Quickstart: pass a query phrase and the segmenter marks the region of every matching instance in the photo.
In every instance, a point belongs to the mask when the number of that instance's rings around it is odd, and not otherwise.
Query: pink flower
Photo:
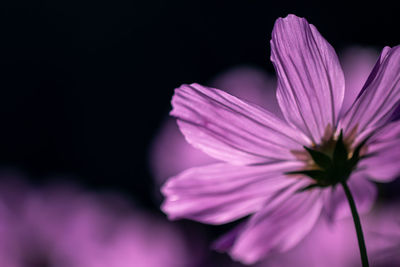
[[[222,162],[206,166],[189,169],[170,179],[164,186],[162,192],[167,197],[161,209],[172,219],[186,218],[210,224],[223,224],[251,215],[249,219],[241,224],[218,243],[218,248],[229,252],[233,258],[250,264],[272,253],[287,251],[303,239],[313,227],[321,214],[332,220],[350,213],[344,192],[339,183],[347,183],[353,194],[359,210],[368,210],[373,202],[376,194],[375,185],[370,181],[387,182],[393,180],[399,173],[400,123],[389,119],[400,100],[400,47],[385,47],[370,75],[362,88],[345,88],[344,74],[334,50],[311,24],[303,18],[290,15],[276,20],[271,41],[271,57],[277,73],[277,99],[284,119],[256,105],[234,97],[222,91],[197,84],[183,85],[176,89],[172,102],[173,108],[171,115],[176,117],[180,130],[190,144]],[[350,94],[347,90],[357,90]]]
[[[10,179],[5,180],[3,175],[0,190],[0,266],[14,267],[37,266],[68,267],[119,267],[144,266],[148,267],[169,266],[173,267],[178,266],[187,267],[190,260],[181,233],[173,227],[155,216],[132,208],[118,196],[89,194],[70,186],[50,186],[38,189],[29,186],[22,182],[17,182]]]
[[[200,150],[187,143],[184,137],[179,130],[175,120],[171,118],[167,118],[163,123],[151,146],[149,165],[157,184],[162,184],[170,177],[189,168],[219,162],[219,161]],[[258,105],[268,110],[281,118],[282,116],[275,95],[276,92],[275,87],[276,82],[263,70],[247,66],[240,66],[228,70],[219,75],[211,82],[211,86],[217,87],[222,89],[230,94]],[[345,50],[341,57],[345,76],[346,88],[361,88],[367,78],[379,55],[375,50],[369,48],[355,47],[350,47]],[[354,99],[357,90],[346,90],[346,94],[351,95],[344,98],[344,102],[348,99]],[[351,103],[344,103],[348,107]]]

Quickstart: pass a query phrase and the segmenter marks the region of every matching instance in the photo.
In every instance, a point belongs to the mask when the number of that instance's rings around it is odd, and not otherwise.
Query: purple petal
[[[299,18],[293,15],[290,15],[283,19],[281,18],[276,21],[272,34],[271,47],[271,59],[274,64],[278,78],[277,98],[282,111],[286,119],[310,137],[315,143],[319,143],[328,125],[332,127],[336,126],[341,105],[343,100],[345,83],[343,73],[336,54],[334,50],[326,40],[322,37],[314,26],[310,24],[303,18]]]
[[[176,119],[169,118],[163,122],[156,137],[155,137],[150,150],[150,158],[149,162],[153,176],[154,176],[158,185],[164,183],[167,178],[175,175],[189,168],[194,167],[208,165],[219,161],[209,156],[202,151],[195,148],[187,142],[176,124]],[[240,98],[263,107],[272,112],[279,117],[282,118],[276,98],[275,81],[265,72],[257,68],[245,66],[233,68],[218,75],[211,84],[218,88],[223,88],[227,92]]]
[[[321,192],[319,189],[300,193],[294,193],[305,183],[298,183],[298,184],[274,198],[261,210],[253,216],[237,238],[233,247],[230,252],[231,256],[235,259],[247,264],[251,264],[272,253],[287,251],[298,243],[312,228],[319,216],[322,207]]]
[[[383,61],[388,53],[391,49],[391,48],[387,46],[385,47],[384,47],[374,66],[365,83],[363,87],[358,96],[360,96],[371,83],[375,78],[380,68]]]
[[[352,47],[347,49],[342,56],[340,56],[342,64],[345,77],[345,93],[340,114],[344,115],[348,110],[354,102],[359,94],[372,70],[373,69],[379,55],[376,50],[367,48],[357,47]]]
[[[297,245],[292,249],[287,252],[272,255],[256,267],[290,267],[294,266],[305,267],[339,267],[360,266],[351,263],[359,263],[359,253],[356,235],[353,222],[351,219],[337,221],[335,224],[329,223],[325,218],[321,217],[313,227],[312,231]]]
[[[389,147],[375,156],[370,158],[366,159],[362,166],[365,166],[366,170],[364,171],[368,174],[369,178],[378,182],[390,182],[397,178],[400,174],[399,164],[400,160],[400,145],[398,143],[390,147]]]
[[[356,101],[344,118],[341,127],[347,133],[355,129],[357,130],[359,141],[375,130],[386,123],[387,123],[400,100],[400,45],[391,49],[385,48],[375,67]]]
[[[308,143],[307,138],[267,111],[259,107],[240,100],[220,90],[206,87],[196,84],[184,85],[176,89],[172,102],[173,108],[171,115],[177,117],[179,127],[189,143],[215,158],[239,165],[269,162],[284,159],[296,159],[291,150],[302,150],[302,145]]]
[[[284,267],[288,266],[325,267],[340,267],[361,266],[359,251],[356,234],[353,221],[351,217],[346,219],[337,221],[333,224],[327,221],[322,217],[315,225],[310,233],[295,247],[287,252],[272,255],[256,267]],[[400,220],[399,205],[394,205],[388,210],[388,202],[384,205],[361,217],[364,235],[366,243],[369,260],[371,266],[400,266],[400,256],[399,252],[400,238]]]
[[[255,212],[259,210],[270,196],[276,192],[298,181],[297,179],[287,177],[282,173],[295,170],[301,167],[301,163],[295,162],[286,162],[266,165],[248,166],[238,166],[221,163],[203,167],[193,168],[186,171],[177,176],[170,179],[162,189],[163,194],[167,197],[162,207],[163,211],[168,214],[170,219],[186,218],[211,224],[219,224],[229,222]]]
[[[354,199],[358,212],[362,213],[366,212],[370,210],[376,198],[377,192],[376,186],[372,183],[366,179],[366,175],[363,173],[354,173],[347,182]],[[324,210],[327,215],[329,220],[332,221],[350,216],[351,216],[351,211],[349,207],[348,201],[341,185],[337,185],[336,187],[328,188],[324,190]]]
[[[367,153],[368,157],[360,162],[360,168],[365,169],[365,173],[372,179],[379,182],[389,182],[397,178],[400,174],[400,121],[396,121],[386,126],[371,138],[371,142],[367,144]]]

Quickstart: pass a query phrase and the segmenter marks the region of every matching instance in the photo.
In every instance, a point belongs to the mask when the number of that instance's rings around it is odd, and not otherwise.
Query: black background
[[[393,46],[400,43],[398,12],[395,7],[383,2],[350,6],[350,2],[324,2],[314,3],[279,1],[158,1],[31,1],[27,2],[13,1],[0,9],[0,60],[1,68],[0,91],[0,164],[2,168],[13,168],[23,171],[34,182],[40,182],[60,176],[67,177],[94,190],[106,188],[124,193],[134,201],[149,209],[157,210],[159,203],[153,197],[152,181],[148,166],[148,147],[170,108],[170,100],[174,88],[185,82],[205,83],[218,73],[232,66],[248,64],[273,72],[272,65],[269,60],[269,39],[275,18],[292,13],[307,18],[339,52],[348,45],[359,44],[381,49],[385,45]]]

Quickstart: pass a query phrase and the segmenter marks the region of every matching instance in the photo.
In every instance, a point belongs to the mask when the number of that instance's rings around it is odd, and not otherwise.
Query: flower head
[[[361,88],[345,88],[344,75],[335,51],[316,29],[303,18],[290,15],[276,20],[271,41],[271,58],[277,74],[277,99],[284,119],[254,104],[241,100],[222,91],[197,84],[183,85],[176,90],[172,100],[173,109],[171,115],[176,117],[180,130],[190,144],[222,162],[206,166],[189,169],[170,179],[162,188],[166,199],[162,207],[171,219],[186,218],[210,224],[226,223],[250,215],[252,216],[219,241],[216,248],[229,251],[232,257],[245,263],[252,263],[269,254],[288,250],[304,238],[321,215],[332,220],[350,213],[343,190],[338,184],[347,182],[360,210],[368,210],[373,202],[377,190],[370,180],[384,182],[393,180],[400,172],[397,162],[400,158],[400,123],[392,120],[392,114],[400,100],[400,47],[385,47],[370,75]],[[350,94],[346,90],[357,90]]]

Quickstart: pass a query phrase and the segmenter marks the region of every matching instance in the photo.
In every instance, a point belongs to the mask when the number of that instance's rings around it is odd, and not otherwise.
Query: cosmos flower
[[[182,235],[177,229],[153,215],[132,208],[119,196],[92,194],[79,190],[75,187],[62,185],[54,185],[41,188],[34,188],[21,181],[17,181],[15,177],[6,179],[2,176],[0,195],[0,266],[15,267],[36,267],[40,266],[53,267],[122,267],[141,266],[145,267],[172,266],[188,266],[189,258]]]
[[[195,148],[187,142],[179,130],[175,120],[171,118],[167,118],[162,124],[159,131],[155,137],[150,149],[150,157],[149,162],[152,173],[157,185],[161,185],[170,177],[189,168],[218,162],[220,161]],[[275,95],[275,81],[269,74],[261,69],[251,66],[239,66],[228,70],[219,75],[209,83],[212,86],[221,89],[230,94],[258,105],[268,110],[281,118],[283,117],[280,111]],[[346,49],[340,56],[345,76],[346,88],[361,88],[371,71],[379,55],[375,50],[358,46],[354,46]],[[344,102],[348,99],[354,99],[358,90],[346,90],[346,94],[351,96],[344,97]],[[344,103],[348,107],[351,103]]]
[[[170,114],[177,119],[180,130],[190,144],[222,162],[206,166],[191,168],[168,180],[162,190],[166,198],[162,208],[170,219],[186,218],[210,224],[223,224],[251,215],[235,229],[220,240],[217,247],[230,253],[233,258],[248,264],[253,263],[271,253],[287,251],[304,238],[321,215],[333,220],[350,213],[344,192],[340,184],[348,185],[360,210],[369,209],[377,192],[371,181],[386,182],[393,180],[399,173],[400,123],[391,120],[391,116],[400,99],[400,47],[384,48],[370,75],[362,88],[345,89],[344,75],[335,51],[319,33],[316,28],[304,19],[290,15],[276,20],[271,41],[271,58],[277,74],[277,98],[284,120],[256,105],[230,95],[220,90],[195,84],[183,85],[176,90],[172,100],[173,109]],[[358,90],[348,95],[345,90]],[[345,102],[353,103],[346,107]]]

